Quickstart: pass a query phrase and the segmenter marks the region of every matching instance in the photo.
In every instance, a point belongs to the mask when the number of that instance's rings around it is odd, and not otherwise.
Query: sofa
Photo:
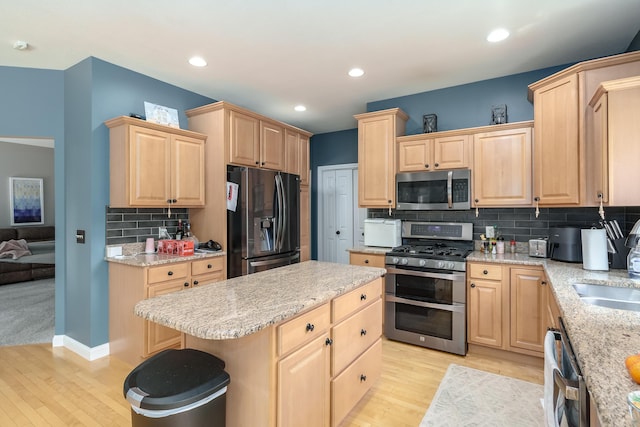
[[[0,242],[23,239],[27,242],[29,250],[32,254],[23,256],[15,260],[8,258],[0,258],[0,285],[55,277],[55,226],[25,226],[23,227],[0,228]]]

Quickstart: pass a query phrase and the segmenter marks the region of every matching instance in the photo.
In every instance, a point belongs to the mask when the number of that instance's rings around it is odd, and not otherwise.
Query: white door
[[[366,216],[366,209],[357,208],[357,164],[350,164],[321,167],[318,168],[319,181],[318,196],[319,208],[318,227],[318,258],[321,261],[349,264],[349,259],[348,249],[354,247],[363,245],[363,221]]]

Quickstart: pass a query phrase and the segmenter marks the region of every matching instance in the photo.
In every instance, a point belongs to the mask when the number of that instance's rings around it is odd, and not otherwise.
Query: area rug
[[[55,279],[45,279],[43,280],[22,282],[0,286],[0,346],[18,345],[42,343],[51,343],[54,333],[54,297]]]
[[[442,427],[458,427],[463,426],[486,427],[492,426],[499,427],[509,426],[526,427],[533,427],[544,426],[544,415],[540,401],[543,396],[543,386],[541,385],[461,366],[451,363],[419,427],[435,426]]]

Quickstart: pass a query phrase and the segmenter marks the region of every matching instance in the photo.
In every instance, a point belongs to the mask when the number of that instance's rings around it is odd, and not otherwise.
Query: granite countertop
[[[384,254],[390,251],[393,248],[387,247],[363,246],[359,246],[357,247],[348,248],[347,251],[350,252],[368,253],[373,254]]]
[[[589,305],[581,301],[572,284],[579,282],[616,286],[640,288],[640,280],[631,279],[625,270],[613,270],[602,272],[584,270],[581,263],[566,263],[519,254],[490,255],[479,252],[475,252],[467,257],[467,261],[492,262],[520,265],[536,265],[544,267],[560,309],[566,329],[587,386],[595,402],[602,426],[630,425],[631,421],[626,400],[629,392],[640,388],[629,376],[624,363],[626,356],[640,352],[640,313]]]
[[[138,302],[134,309],[135,314],[146,319],[199,338],[218,340],[239,338],[253,333],[292,317],[301,312],[320,305],[336,297],[384,275],[386,271],[381,268],[359,266],[312,261],[305,262],[218,282],[211,283],[169,294],[162,295]]]
[[[108,245],[107,248],[114,247],[122,247],[122,255],[114,256],[105,256],[105,261],[123,264],[136,267],[147,267],[173,263],[180,262],[191,261],[227,255],[225,251],[209,252],[197,252],[190,256],[182,256],[153,253],[149,254],[144,252],[144,243],[131,243],[133,244],[113,245]]]

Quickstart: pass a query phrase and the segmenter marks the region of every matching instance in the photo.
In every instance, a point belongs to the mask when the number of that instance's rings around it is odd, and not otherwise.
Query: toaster
[[[529,256],[533,257],[546,258],[548,257],[548,239],[529,239]]]

